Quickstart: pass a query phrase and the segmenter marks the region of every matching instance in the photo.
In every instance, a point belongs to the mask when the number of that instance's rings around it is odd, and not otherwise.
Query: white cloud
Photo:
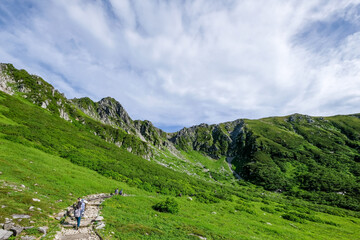
[[[359,38],[359,1],[285,1],[281,0],[263,1],[233,1],[229,2],[200,0],[192,1],[87,1],[79,0],[68,2],[54,0],[35,4],[36,11],[30,12],[24,20],[15,18],[0,19],[0,60],[4,62],[11,61],[36,73],[45,74],[44,78],[66,93],[68,97],[80,97],[86,95],[98,100],[102,97],[111,96],[119,100],[134,119],[148,119],[160,126],[178,125],[187,126],[203,122],[212,123],[227,121],[239,118],[255,118],[299,112],[307,114],[324,115],[359,112],[359,61],[360,57]],[[327,30],[336,32],[321,37],[321,41],[332,41],[338,45],[316,44],[317,39],[312,35],[300,34],[310,32],[323,24],[330,26]],[[346,32],[330,27],[339,20],[351,24],[351,29]],[[9,5],[0,3],[0,11],[15,11]]]

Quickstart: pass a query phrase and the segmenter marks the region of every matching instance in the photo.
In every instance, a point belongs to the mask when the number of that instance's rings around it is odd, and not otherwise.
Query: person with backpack
[[[74,217],[76,218],[77,224],[75,228],[77,231],[80,226],[80,223],[82,214],[81,210],[82,206],[81,198],[79,197],[74,209]]]

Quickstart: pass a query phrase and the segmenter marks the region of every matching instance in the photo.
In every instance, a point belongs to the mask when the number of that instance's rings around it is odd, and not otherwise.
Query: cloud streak
[[[68,2],[60,1],[26,1],[22,5],[13,1],[5,0],[0,2],[0,61],[12,62],[18,67],[26,68],[31,72],[42,76],[70,98],[88,96],[96,100],[109,95],[120,101],[134,119],[148,119],[165,130],[202,123],[216,123],[242,118],[255,118],[299,112],[316,115],[327,115],[359,112],[360,80],[360,48],[358,44],[360,36],[360,1],[284,1],[280,0],[264,1],[153,1],[77,0]]]

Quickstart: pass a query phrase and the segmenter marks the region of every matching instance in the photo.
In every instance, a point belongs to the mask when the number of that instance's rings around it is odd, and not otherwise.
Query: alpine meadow
[[[109,96],[96,103],[89,98],[68,99],[42,78],[17,69],[11,64],[1,64],[0,69],[0,191],[0,222],[4,232],[9,232],[8,239],[54,239],[70,216],[59,213],[75,202],[77,198],[100,193],[113,193],[115,188],[123,189],[125,194],[112,196],[101,203],[102,227],[97,227],[97,220],[91,223],[100,239],[358,239],[360,235],[360,114],[325,117],[314,117],[298,114],[254,120],[243,119],[212,125],[203,124],[183,129],[174,133],[167,133],[157,128],[149,121],[132,120],[120,103]],[[16,218],[20,215],[28,217]]]

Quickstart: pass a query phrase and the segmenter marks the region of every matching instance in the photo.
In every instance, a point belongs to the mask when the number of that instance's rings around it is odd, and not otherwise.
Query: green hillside
[[[360,120],[359,115],[337,116],[324,118],[295,114],[287,117],[275,117],[257,120],[242,120],[214,125],[208,125],[204,124],[181,130],[173,136],[173,140],[178,148],[190,153],[196,151],[221,162],[226,158],[231,161],[232,169],[245,180],[263,187],[268,190],[283,192],[286,194],[317,202],[360,211]]]
[[[157,129],[148,121],[132,121],[118,102],[111,98],[95,103],[88,99],[76,100],[83,105],[81,109],[40,78],[6,65],[4,74],[13,78],[8,84],[14,89],[13,96],[0,91],[0,224],[4,222],[14,214],[27,214],[32,217],[17,223],[23,226],[50,226],[47,238],[51,239],[58,227],[59,221],[54,219],[55,214],[73,203],[77,197],[94,193],[111,192],[117,187],[125,189],[129,197],[115,197],[104,202],[102,211],[107,226],[99,233],[106,239],[318,239],[358,239],[360,218],[359,157],[360,120],[357,115],[316,118],[301,115],[253,120],[242,120],[214,125],[204,124],[185,129],[173,134],[167,134]],[[232,174],[231,169],[240,175],[242,179],[237,179]]]
[[[233,162],[240,175],[254,183],[263,186],[267,189],[287,191],[291,195],[319,202],[356,210],[360,210],[360,171],[359,150],[360,144],[359,140],[360,120],[357,116],[340,116],[325,118],[311,118],[300,114],[287,117],[277,118],[270,118],[259,120],[246,120],[244,130],[240,136],[243,140],[239,142],[236,156]]]

